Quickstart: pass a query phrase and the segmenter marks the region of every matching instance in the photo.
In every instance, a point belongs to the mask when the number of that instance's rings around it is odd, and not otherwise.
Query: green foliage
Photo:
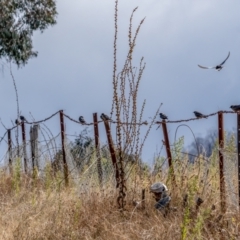
[[[154,167],[153,171],[156,173],[160,172],[163,165],[165,161],[165,158],[163,157],[157,157],[156,159],[155,157]]]
[[[183,221],[181,227],[181,239],[186,240],[184,239],[188,239],[188,235],[190,228],[190,224],[192,221],[191,216],[191,212],[192,210],[195,206],[195,202],[194,197],[195,197],[198,190],[197,182],[198,180],[197,176],[193,176],[190,180],[189,178],[188,187],[188,188],[186,196],[187,196],[185,205],[186,205],[184,210]]]
[[[77,167],[80,169],[86,164],[87,165],[89,165],[91,162],[92,155],[95,154],[94,149],[95,151],[94,140],[90,135],[86,128],[85,130],[82,131],[74,141],[74,142],[71,143],[71,153],[75,162]]]
[[[37,52],[33,50],[32,40],[33,32],[37,30],[44,31],[47,27],[56,23],[56,19],[57,13],[55,0],[1,0],[0,3],[0,58],[7,58],[14,61],[18,66],[26,64],[29,59],[37,56]]]
[[[181,153],[184,146],[184,136],[183,136],[179,138],[174,144],[171,150],[172,158],[174,160],[181,159],[182,155],[182,153]]]

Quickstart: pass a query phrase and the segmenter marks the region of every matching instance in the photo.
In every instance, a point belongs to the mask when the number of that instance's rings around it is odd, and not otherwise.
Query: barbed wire
[[[237,114],[237,112],[231,111],[220,111],[206,115],[203,116],[205,117],[199,118],[196,117],[194,118],[185,119],[172,121],[170,120],[164,122],[168,123],[177,123],[186,122],[198,120],[205,119],[212,116],[217,115],[219,112],[227,114],[235,114],[233,113]],[[156,124],[162,124],[163,121],[157,121]]]
[[[24,123],[29,124],[29,125],[42,123],[50,119],[59,113],[61,111],[58,111],[46,118],[38,121],[34,121],[28,122],[30,121],[24,121]],[[196,118],[196,117],[194,118],[184,119],[180,120],[176,120],[172,121],[173,120],[164,121],[167,123],[177,123],[193,121],[203,119],[203,118]],[[74,119],[68,115],[64,113],[62,114],[71,121],[72,121],[78,124],[89,126],[94,124],[93,122],[87,123],[81,123],[77,120]],[[228,114],[235,114],[238,112],[230,111],[218,111],[218,112],[212,113],[204,116],[204,118],[204,119],[218,114],[219,112],[223,113]],[[148,125],[148,122],[146,121],[142,121],[144,122],[136,123],[120,122],[121,125]],[[0,144],[4,139],[8,131],[10,131],[18,127],[18,125],[21,125],[21,123],[8,129],[6,131],[0,139]],[[156,121],[155,124],[158,125],[162,124],[163,121]],[[118,124],[119,122],[111,120],[109,120],[110,122],[114,124]],[[103,120],[100,120],[96,123],[100,123],[104,121]]]
[[[122,125],[148,125],[148,122],[146,121],[144,121],[140,123],[133,123],[123,122],[119,122],[112,120],[110,120],[108,121],[114,124],[116,124],[120,123]],[[78,124],[85,125],[87,126],[94,125],[94,122],[86,123],[82,123],[77,120],[76,120],[72,118],[68,115],[64,113],[63,115],[69,119],[70,120]],[[98,123],[104,122],[103,120],[99,120],[99,121],[96,122]]]
[[[61,111],[58,111],[56,112],[50,116],[42,120],[29,122],[30,121],[25,121],[26,124],[37,124],[42,123],[50,119],[59,113]]]

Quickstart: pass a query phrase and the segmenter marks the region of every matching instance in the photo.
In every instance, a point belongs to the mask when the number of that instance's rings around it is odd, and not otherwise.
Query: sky
[[[221,110],[229,110],[230,105],[240,104],[240,70],[239,66],[240,58],[240,21],[239,16],[240,2],[236,0],[195,0],[170,0],[119,0],[118,17],[117,68],[120,73],[127,53],[129,19],[133,8],[138,7],[133,20],[133,30],[137,27],[139,22],[146,17],[139,33],[135,50],[133,63],[137,67],[142,56],[147,64],[139,87],[139,107],[146,98],[146,104],[143,119],[150,121],[154,115],[160,103],[164,103],[160,110],[172,120],[193,118],[193,111],[199,111],[205,114],[209,114]],[[56,25],[47,29],[44,33],[36,32],[33,37],[34,50],[38,51],[38,57],[30,60],[27,65],[19,69],[13,65],[13,73],[16,81],[19,97],[20,111],[26,118],[30,118],[29,111],[37,121],[43,119],[61,109],[76,120],[82,114],[87,121],[92,121],[92,113],[96,112],[109,114],[111,110],[112,94],[113,50],[114,24],[114,1],[106,0],[97,1],[93,0],[57,0],[58,17]],[[1,120],[8,129],[12,126],[11,121],[16,119],[17,112],[15,92],[8,66],[5,66],[0,74],[0,96]],[[154,125],[144,147],[143,160],[147,162],[152,162],[154,154],[161,148],[161,141],[163,137],[161,128],[157,130]],[[217,128],[217,115],[205,120],[187,122],[197,136],[205,136],[209,130]],[[197,65],[212,66],[219,64],[225,59],[229,51],[232,52],[222,71],[200,69]],[[232,130],[236,124],[236,114],[226,114],[224,119],[225,129]],[[194,140],[188,128],[181,128],[176,136],[185,136],[185,144],[189,144]],[[79,133],[84,127],[67,122],[66,127],[67,133]],[[179,124],[168,124],[170,142],[173,143],[176,129]],[[59,130],[59,119],[57,115],[48,125],[54,132]],[[103,124],[100,130],[102,142],[106,140]],[[0,126],[0,136],[5,132],[4,127]],[[2,142],[1,147],[3,155],[6,144]]]

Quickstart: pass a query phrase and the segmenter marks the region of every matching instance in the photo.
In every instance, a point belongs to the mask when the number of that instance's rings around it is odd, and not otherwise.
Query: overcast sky
[[[127,52],[129,19],[133,8],[138,7],[134,20],[133,28],[136,28],[141,19],[146,17],[138,38],[134,56],[134,62],[137,67],[141,56],[145,58],[146,66],[140,86],[139,97],[139,107],[145,98],[147,102],[143,119],[149,120],[155,113],[160,103],[164,103],[161,109],[171,120],[192,118],[195,110],[208,114],[221,110],[230,110],[229,105],[240,104],[240,21],[239,17],[240,1],[236,0],[184,0],[180,1],[176,0],[119,0],[118,64],[118,71],[120,71]],[[38,121],[61,109],[67,114],[76,119],[82,114],[87,121],[92,121],[92,112],[110,114],[112,95],[113,45],[114,27],[114,0],[71,0],[67,1],[59,0],[57,4],[58,13],[57,24],[44,32],[35,34],[33,39],[34,47],[39,53],[38,57],[30,60],[26,66],[20,69],[14,68],[13,72],[17,83],[21,113],[28,118],[30,111]],[[16,119],[16,99],[12,81],[7,66],[0,76],[0,98],[1,118],[6,127],[11,127],[11,121]],[[154,126],[145,147],[144,156],[145,161],[152,161],[153,155],[157,148],[161,148],[162,129],[157,130]],[[217,115],[206,120],[196,121],[188,123],[196,135],[205,136],[208,130],[217,127]],[[213,66],[222,62],[230,51],[231,55],[222,71],[200,69],[197,65]],[[232,129],[236,124],[236,116],[228,113],[225,117],[225,129]],[[71,123],[67,123],[67,133],[79,132],[82,128]],[[187,128],[179,131],[178,136],[186,136],[187,142],[192,142],[192,137]],[[168,124],[168,129],[170,133],[170,142],[173,142],[177,124]],[[58,117],[48,126],[58,130]],[[4,127],[0,127],[1,136],[5,131]],[[101,130],[103,140],[105,140],[105,133]]]

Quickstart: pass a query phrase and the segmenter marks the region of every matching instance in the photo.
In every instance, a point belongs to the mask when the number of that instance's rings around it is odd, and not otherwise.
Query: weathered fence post
[[[118,189],[119,183],[119,172],[117,162],[115,151],[113,146],[113,142],[110,130],[109,123],[106,119],[105,121],[103,121],[104,123],[107,137],[110,151],[112,161],[114,169],[115,169],[115,175],[117,184],[116,186]]]
[[[220,112],[218,112],[218,126],[219,144],[219,167],[220,185],[220,191],[221,205],[221,209],[223,213],[224,211],[225,213],[226,209],[225,203],[226,205],[225,196],[225,187],[224,170],[224,157],[222,151],[224,147],[224,131],[223,118],[223,114],[220,110]]]
[[[60,122],[61,134],[62,148],[63,164],[64,171],[65,185],[67,186],[69,185],[68,172],[68,166],[66,160],[65,143],[65,136],[64,121],[63,110],[60,110]]]
[[[26,145],[26,141],[25,126],[24,121],[21,122],[22,135],[23,149],[24,165],[24,169],[26,174],[27,174],[28,168],[27,160]]]
[[[142,202],[141,203],[142,209],[145,209],[145,189],[142,189]]]
[[[39,125],[37,124],[38,125],[33,125],[33,128],[31,125],[30,130],[30,140],[31,146],[32,164],[33,171],[34,173],[35,166],[36,164],[37,169],[39,169],[38,156],[38,133]]]
[[[168,135],[167,128],[165,120],[162,121],[162,126],[164,138],[165,146],[166,146],[166,150],[168,161],[170,172],[171,177],[173,181],[173,183],[176,183],[174,171],[174,168],[172,162],[171,149],[170,147]]]
[[[8,129],[8,146],[9,160],[9,171],[12,176],[12,144],[11,135],[11,131],[12,130]]]
[[[102,187],[103,178],[103,174],[101,162],[100,147],[99,138],[98,121],[97,113],[93,113],[94,130],[95,144],[96,151],[97,163],[98,175],[100,186]]]
[[[239,210],[240,208],[240,112],[238,112],[237,115],[237,137],[238,145],[237,143],[238,149],[238,187],[239,203]]]

